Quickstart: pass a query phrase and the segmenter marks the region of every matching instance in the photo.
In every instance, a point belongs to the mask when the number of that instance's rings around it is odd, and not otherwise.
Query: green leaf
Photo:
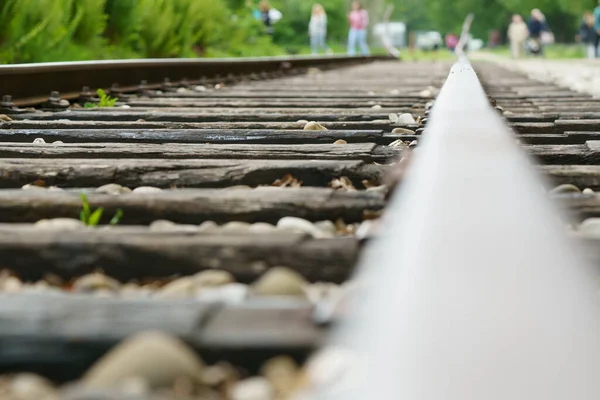
[[[85,221],[89,221],[89,220],[91,213],[90,207],[89,204],[87,197],[84,193],[81,193],[80,196],[82,202],[82,206],[83,210],[82,210],[85,220]]]
[[[80,218],[81,222],[83,222],[86,226],[88,222],[85,214],[83,210],[81,210],[80,213]]]
[[[115,214],[112,218],[109,223],[111,225],[117,225],[120,221],[123,215],[124,214],[122,209],[117,209]]]
[[[106,95],[105,91],[101,88],[99,88],[98,90],[97,88],[97,93],[99,98],[101,99],[105,97]]]
[[[101,218],[103,213],[103,209],[104,208],[100,207],[93,212],[90,217],[88,223],[89,226],[97,226],[100,221]]]
[[[84,108],[96,108],[97,106],[97,104],[93,103],[86,102],[84,105]]]

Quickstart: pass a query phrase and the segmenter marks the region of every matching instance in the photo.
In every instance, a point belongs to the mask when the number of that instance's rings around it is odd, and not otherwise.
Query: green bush
[[[0,63],[8,63],[143,57],[254,56],[283,54],[281,48],[273,44],[272,39],[263,33],[261,22],[255,20],[243,0],[0,0]]]

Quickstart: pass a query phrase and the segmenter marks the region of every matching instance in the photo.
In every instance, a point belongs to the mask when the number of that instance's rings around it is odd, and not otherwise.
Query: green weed
[[[80,196],[82,203],[82,209],[80,212],[80,219],[85,225],[94,227],[98,225],[102,217],[104,210],[102,207],[98,208],[92,212],[89,202],[86,195],[83,192]],[[111,225],[115,225],[119,223],[123,215],[122,209],[117,209],[116,213],[111,219],[109,223]]]
[[[89,102],[84,104],[84,108],[90,108],[101,107],[99,108],[108,107],[114,107],[114,106],[118,99],[116,98],[112,98],[101,88],[97,90],[98,98],[99,96],[100,100],[98,104],[93,103],[89,103]]]

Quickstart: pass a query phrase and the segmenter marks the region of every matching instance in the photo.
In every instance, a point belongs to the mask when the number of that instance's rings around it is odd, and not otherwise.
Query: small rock
[[[266,378],[258,377],[252,377],[254,378],[249,378],[236,383],[231,390],[231,400],[275,400],[275,391],[271,384]]]
[[[179,93],[186,93],[190,91],[188,89],[184,87],[179,87],[181,88],[177,88],[176,92]]]
[[[390,89],[390,94],[394,95],[398,95],[400,94],[400,90],[396,89],[392,89],[391,91]]]
[[[194,89],[195,91],[204,92],[208,89],[204,86],[200,85],[197,86],[195,86]]]
[[[195,274],[192,278],[194,282],[197,287],[216,287],[225,285],[231,283],[235,282],[234,276],[230,273],[226,271],[220,270],[206,270]]]
[[[118,184],[113,183],[109,184],[108,184],[98,187],[95,192],[106,194],[116,195],[123,194],[131,193],[132,191],[131,189]]]
[[[199,232],[203,232],[210,231],[218,229],[219,226],[213,221],[208,220],[210,221],[205,221],[198,226],[198,230]]]
[[[81,221],[76,219],[66,218],[55,218],[53,219],[44,219],[37,221],[34,225],[35,227],[40,229],[57,230],[74,230],[83,229],[87,226]]]
[[[156,187],[146,186],[141,186],[134,189],[133,189],[132,193],[141,194],[145,194],[162,192],[164,190]]]
[[[20,292],[23,287],[22,282],[16,277],[9,275],[3,271],[3,273],[0,279],[0,292],[7,293],[15,293]]]
[[[375,219],[376,220],[366,220],[362,222],[356,232],[356,237],[362,240],[363,239],[369,238],[375,235],[377,231],[379,224],[379,220]]]
[[[514,115],[514,113],[512,111],[508,110],[506,111],[505,112],[504,110],[503,115]]]
[[[580,193],[581,191],[578,187],[572,184],[562,184],[558,186],[549,191],[549,194],[557,194],[576,193]]]
[[[330,236],[317,227],[311,222],[301,218],[293,217],[284,217],[279,220],[277,224],[277,228],[296,232],[309,234],[315,238],[325,238]]]
[[[250,224],[249,230],[250,232],[263,233],[271,233],[277,230],[277,228],[273,225],[266,223],[259,222],[251,225]]]
[[[20,188],[23,190],[47,190],[42,186],[40,186],[32,184],[27,184],[23,186]]]
[[[342,139],[339,139],[334,142],[335,145],[344,145],[348,144],[347,141],[346,141]]]
[[[83,293],[88,293],[97,291],[102,290],[106,290],[110,291],[115,292],[119,290],[121,285],[118,281],[103,274],[99,273],[91,273],[78,278],[74,282],[72,288],[73,291]]]
[[[398,118],[399,118],[398,114],[394,113],[390,113],[389,116],[388,115],[390,121],[395,124],[396,123],[398,122]]]
[[[408,125],[412,125],[416,124],[416,121],[412,115],[408,113],[403,113],[405,114],[400,114],[398,117],[397,124]]]
[[[277,398],[284,399],[289,398],[296,388],[298,384],[299,376],[300,372],[297,364],[290,356],[280,356],[268,360],[261,368],[260,372],[271,384],[275,391]]]
[[[240,221],[232,221],[222,225],[219,229],[226,232],[237,233],[247,233],[249,232],[250,224],[246,222]]]
[[[322,231],[334,235],[337,233],[337,229],[335,225],[332,221],[328,220],[323,220],[325,221],[319,221],[314,223],[314,225]]]
[[[304,288],[308,283],[303,277],[296,272],[288,268],[282,267],[274,267],[270,269],[255,282],[252,286],[252,293],[259,296],[288,296],[305,297]]]
[[[428,98],[433,96],[433,93],[429,90],[424,90],[420,92],[419,91],[419,96],[422,97]]]
[[[375,106],[374,104],[371,108],[375,110],[379,110],[382,109],[382,106],[377,104]]]
[[[55,192],[60,192],[64,191],[63,189],[56,186],[51,186],[47,188],[48,191]]]
[[[312,121],[306,124],[303,129],[305,130],[320,131],[325,131],[328,129],[316,122]]]
[[[409,129],[401,128],[394,128],[391,133],[395,134],[408,135],[414,135],[415,133],[415,132]]]
[[[386,185],[381,185],[377,186],[366,188],[366,191],[371,192],[376,192],[384,194],[384,195],[388,193],[389,189],[390,188]]]
[[[143,332],[135,335],[120,343],[101,358],[85,374],[82,381],[85,386],[95,388],[111,388],[123,383],[127,379],[134,377],[142,378],[153,389],[159,388],[172,387],[178,378],[184,377],[197,384],[202,384],[202,375],[203,363],[197,356],[195,352],[178,339],[160,332]]]
[[[339,285],[331,283],[319,282],[313,284],[307,285],[304,289],[307,297],[311,303],[316,304],[321,301],[332,298],[338,294],[341,290]]]
[[[14,377],[11,382],[11,392],[20,400],[42,400],[59,399],[58,394],[56,389],[50,381],[40,376],[29,373],[22,373],[15,376]]]
[[[240,283],[229,283],[224,285],[215,287],[204,287],[199,289],[196,293],[196,299],[201,301],[212,302],[223,302],[229,304],[238,304],[244,302],[248,294],[248,286]]]
[[[302,126],[303,126],[309,123],[309,121],[307,120],[298,120],[297,123],[298,124]]]
[[[13,121],[11,120],[13,119],[5,114],[0,114],[0,121],[5,122]]]
[[[188,232],[193,233],[199,231],[199,227],[195,225],[185,224],[178,224],[171,221],[165,220],[154,220],[149,226],[149,231],[162,232]]]
[[[408,146],[400,139],[398,139],[389,144],[388,147],[393,147],[408,148]]]
[[[158,298],[164,298],[175,299],[186,298],[194,296],[196,289],[196,283],[192,277],[184,277],[175,280],[169,283],[164,286],[154,295]]]
[[[64,144],[64,142],[60,141],[55,141],[51,143],[54,145],[60,145]]]
[[[591,195],[595,194],[594,190],[593,190],[589,188],[585,188],[582,192],[582,193],[587,195]]]
[[[33,144],[46,144],[45,140],[42,138],[36,138],[35,140],[34,138]]]
[[[125,109],[129,109],[132,107],[126,104],[125,105],[121,105],[120,108]]]
[[[595,236],[599,236],[600,234],[600,218],[589,218],[584,221],[583,221],[579,227],[579,232],[580,232],[587,235]]]

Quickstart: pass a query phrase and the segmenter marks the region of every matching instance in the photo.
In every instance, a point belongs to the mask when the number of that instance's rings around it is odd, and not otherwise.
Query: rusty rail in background
[[[403,399],[434,400],[510,399],[561,400],[568,398],[600,399],[600,310],[594,273],[558,219],[566,217],[545,197],[540,179],[531,168],[530,160],[516,142],[508,125],[492,107],[469,61],[463,54],[453,67],[431,111],[429,122],[400,189],[390,200],[381,235],[365,252],[356,277],[359,287],[352,302],[355,308],[309,368],[310,388],[302,399],[388,400]]]
[[[47,100],[51,92],[61,88],[61,98],[70,99],[77,98],[84,87],[109,89],[113,84],[118,83],[120,90],[133,91],[145,80],[148,88],[160,88],[166,77],[174,84],[185,79],[192,83],[198,83],[203,79],[225,78],[229,75],[237,76],[266,73],[285,73],[295,69],[301,69],[314,67],[323,69],[368,62],[391,58],[384,56],[372,56],[368,57],[336,55],[332,56],[296,56],[218,59],[155,59],[90,61],[0,65],[0,96],[9,95],[16,106],[39,104]]]

